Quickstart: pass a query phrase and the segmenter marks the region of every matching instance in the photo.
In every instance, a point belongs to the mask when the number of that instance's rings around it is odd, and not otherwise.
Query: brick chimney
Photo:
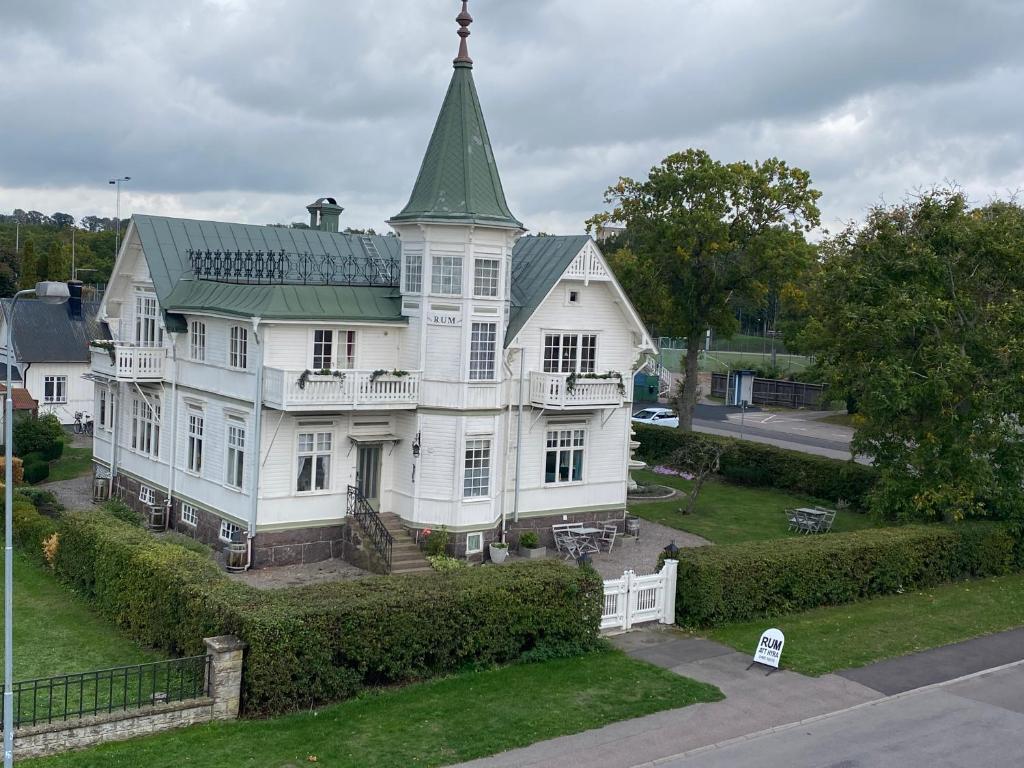
[[[310,214],[310,228],[328,232],[338,232],[340,216],[344,209],[338,205],[334,198],[327,197],[318,199],[306,207]]]

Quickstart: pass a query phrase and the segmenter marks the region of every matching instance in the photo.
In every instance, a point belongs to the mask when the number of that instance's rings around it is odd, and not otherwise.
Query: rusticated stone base
[[[253,541],[254,567],[262,567],[305,564],[319,562],[332,558],[342,558],[345,547],[345,536],[346,524],[257,533]]]

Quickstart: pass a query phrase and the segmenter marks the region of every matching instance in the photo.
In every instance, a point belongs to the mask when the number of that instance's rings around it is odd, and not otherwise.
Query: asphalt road
[[[686,756],[657,762],[661,768],[919,768],[1006,768],[1024,765],[1024,664],[1020,663],[973,677],[874,702]]]

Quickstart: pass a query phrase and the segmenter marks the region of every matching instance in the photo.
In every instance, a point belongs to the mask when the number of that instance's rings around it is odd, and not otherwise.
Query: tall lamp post
[[[12,299],[6,325],[6,383],[4,421],[5,467],[5,521],[4,578],[4,682],[3,707],[4,768],[11,768],[13,764],[13,727],[14,723],[13,698],[13,539],[12,533],[13,461],[12,449],[13,437],[13,395],[12,391],[13,337],[12,331],[16,305],[19,297],[33,295],[40,301],[50,304],[62,304],[69,299],[69,291],[66,283],[46,281],[37,283],[35,288],[17,292]]]
[[[119,251],[120,227],[120,187],[122,182],[126,182],[131,180],[130,175],[109,180],[108,183],[116,186],[116,208],[115,221],[116,225],[115,248],[115,252],[114,257],[116,258]]]

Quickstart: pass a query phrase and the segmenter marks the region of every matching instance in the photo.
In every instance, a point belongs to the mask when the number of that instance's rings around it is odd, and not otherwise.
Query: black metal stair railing
[[[374,548],[384,561],[386,572],[391,572],[393,537],[385,526],[377,513],[356,487],[348,485],[347,496],[347,512],[357,520],[372,544]]]

